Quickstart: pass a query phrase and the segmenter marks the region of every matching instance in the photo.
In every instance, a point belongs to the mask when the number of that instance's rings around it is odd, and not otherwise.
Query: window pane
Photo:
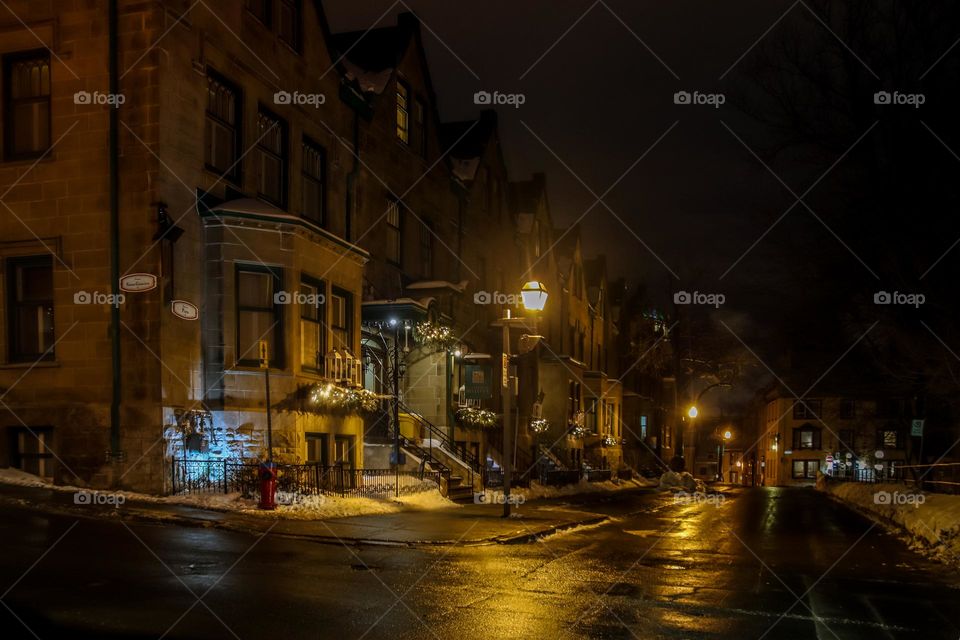
[[[397,136],[403,143],[409,143],[409,92],[407,86],[398,80],[397,85],[397,112],[396,116],[397,122]]]
[[[54,322],[52,258],[31,258],[24,260],[11,260],[8,265],[8,294],[9,298],[8,321],[10,340],[10,360],[15,361],[33,360],[42,356],[52,359],[53,353],[45,354],[54,345]]]
[[[26,57],[19,56],[8,58],[4,66],[5,74],[5,136],[7,153],[12,157],[36,156],[41,154],[49,148],[51,142],[50,129],[50,73],[49,56],[46,52]]]
[[[238,275],[239,280],[238,285],[239,294],[238,299],[240,306],[246,308],[266,309],[273,310],[273,277],[267,273],[240,271]]]
[[[276,338],[277,328],[273,311],[266,312],[256,311],[241,311],[239,318],[238,360],[253,360],[257,358],[259,353],[258,346],[260,340],[268,340],[271,364],[275,362],[278,356],[276,348]]]

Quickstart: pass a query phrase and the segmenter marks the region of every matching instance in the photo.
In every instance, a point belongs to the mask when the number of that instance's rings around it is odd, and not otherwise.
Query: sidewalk
[[[335,544],[426,545],[525,543],[556,532],[584,525],[598,524],[609,519],[605,515],[556,507],[549,499],[513,507],[513,517],[502,519],[502,505],[451,505],[448,509],[410,510],[397,513],[358,516],[321,520],[299,520],[276,518],[266,512],[254,515],[213,510],[181,505],[129,500],[119,507],[73,504],[73,494],[44,488],[0,484],[0,504],[76,517],[117,517],[128,520],[174,524],[185,526],[213,527],[253,534],[265,533]]]

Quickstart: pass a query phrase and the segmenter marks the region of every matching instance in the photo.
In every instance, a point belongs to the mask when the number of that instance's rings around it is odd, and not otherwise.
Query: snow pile
[[[907,542],[945,562],[960,566],[960,495],[949,495],[921,492],[904,485],[894,484],[871,484],[851,482],[827,482],[822,480],[817,484],[819,489],[838,499],[851,505],[872,519],[897,529],[906,534]]]
[[[639,478],[628,480],[593,482],[582,479],[577,483],[560,486],[545,486],[536,481],[531,481],[529,488],[513,487],[510,492],[514,495],[523,496],[524,500],[561,497],[588,493],[621,491],[627,489],[648,488],[652,485],[645,479]],[[501,493],[496,490],[488,490],[488,494]]]
[[[681,490],[690,493],[705,493],[706,490],[703,481],[695,478],[688,472],[680,472],[668,471],[661,475],[659,483],[659,489],[674,491]]]

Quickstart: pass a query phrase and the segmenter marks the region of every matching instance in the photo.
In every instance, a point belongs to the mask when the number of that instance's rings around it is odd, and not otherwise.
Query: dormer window
[[[396,116],[396,128],[397,138],[405,144],[409,144],[410,130],[409,110],[410,106],[410,93],[409,86],[404,82],[398,80],[397,85]]]

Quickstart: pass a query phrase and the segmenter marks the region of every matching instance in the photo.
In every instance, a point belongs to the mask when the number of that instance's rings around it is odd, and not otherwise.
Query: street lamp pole
[[[510,517],[511,509],[510,493],[511,489],[512,473],[513,426],[512,415],[512,390],[510,382],[510,314],[509,309],[503,323],[502,331],[503,349],[502,384],[501,388],[503,415],[503,450],[502,454],[503,484],[503,517]]]

